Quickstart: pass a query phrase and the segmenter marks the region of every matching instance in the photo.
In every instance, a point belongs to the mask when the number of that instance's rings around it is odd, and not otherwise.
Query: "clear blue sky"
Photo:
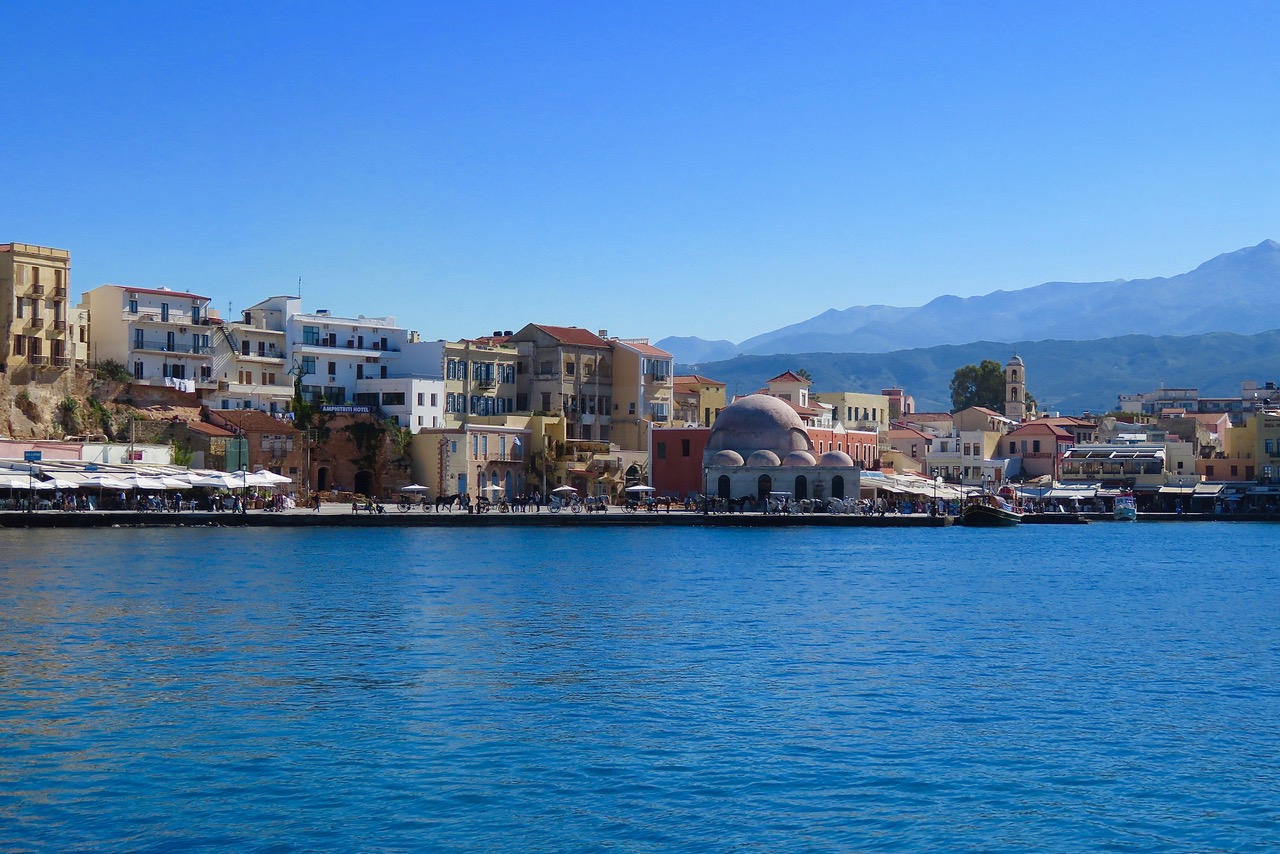
[[[210,294],[221,311],[294,289],[301,276],[305,305],[338,313],[391,314],[429,338],[471,336],[536,322],[584,326],[626,336],[688,335],[738,340],[835,308],[861,304],[916,305],[942,293],[970,295],[1058,280],[1089,281],[1177,274],[1219,253],[1280,236],[1280,18],[1273,3],[680,3],[631,3],[12,3],[5,13],[3,160],[6,190],[0,212],[0,238],[71,249],[75,291],[107,283],[180,287]]]

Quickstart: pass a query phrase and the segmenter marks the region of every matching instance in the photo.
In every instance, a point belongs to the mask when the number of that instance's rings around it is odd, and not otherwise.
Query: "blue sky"
[[[302,286],[305,305],[345,314],[392,315],[428,338],[473,336],[534,322],[584,326],[626,336],[692,335],[738,340],[833,309],[862,304],[918,305],[942,293],[969,295],[1057,280],[1089,281],[1177,274],[1219,253],[1279,237],[1280,21],[1267,3],[430,3],[48,3],[9,8],[6,15],[5,118],[0,144],[8,192],[0,209],[0,238],[71,249],[76,291],[107,283],[178,287],[212,295],[221,312]]]

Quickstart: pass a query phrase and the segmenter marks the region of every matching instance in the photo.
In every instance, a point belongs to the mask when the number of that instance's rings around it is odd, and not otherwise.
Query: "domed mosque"
[[[738,398],[719,414],[709,436],[703,458],[707,492],[722,498],[741,498],[750,495],[762,500],[771,493],[789,493],[795,500],[858,497],[860,470],[850,456],[840,451],[828,451],[815,460],[813,443],[798,414],[788,402],[770,395],[757,393]]]

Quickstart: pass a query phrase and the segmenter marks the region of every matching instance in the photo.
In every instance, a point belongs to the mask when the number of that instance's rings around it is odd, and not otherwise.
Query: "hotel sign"
[[[322,405],[320,408],[321,413],[328,414],[371,414],[371,407],[364,405]]]

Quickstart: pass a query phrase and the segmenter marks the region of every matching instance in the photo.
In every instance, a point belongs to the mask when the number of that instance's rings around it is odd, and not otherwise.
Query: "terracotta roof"
[[[789,370],[767,381],[768,383],[779,382],[797,382],[811,384],[811,381]]]
[[[563,344],[589,347],[606,348],[610,346],[606,340],[587,330],[576,327],[566,327],[532,324],[536,328],[551,336]]]
[[[193,432],[204,434],[211,437],[220,438],[231,437],[236,434],[209,423],[193,421],[187,424],[188,428]]]
[[[651,345],[647,344],[628,342],[619,342],[647,356],[651,356],[673,358],[672,354]]]
[[[202,300],[209,300],[210,297],[187,292],[176,291],[163,289],[156,289],[126,286],[120,285],[112,285],[123,291],[129,292],[168,296]]]
[[[1016,434],[1027,433],[1039,434],[1048,433],[1058,438],[1067,439],[1073,439],[1074,435],[1060,426],[1042,421],[1035,421],[1023,424],[1009,432],[1006,436],[1015,436]]]
[[[894,427],[889,429],[888,434],[889,438],[902,438],[909,435],[918,437],[928,441],[932,441],[934,437],[914,428],[906,426]]]
[[[708,378],[697,374],[691,375],[679,375],[674,377],[674,382],[679,383],[699,384],[714,385],[724,387],[725,383]]]
[[[213,419],[223,421],[245,432],[270,433],[283,433],[298,432],[292,423],[275,418],[268,414],[257,410],[209,410],[209,416]]]

